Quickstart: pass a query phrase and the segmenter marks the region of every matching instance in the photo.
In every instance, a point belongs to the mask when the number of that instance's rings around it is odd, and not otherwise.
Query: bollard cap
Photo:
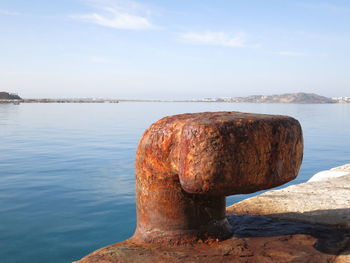
[[[245,194],[281,185],[293,179],[297,176],[303,158],[303,140],[301,127],[298,121],[288,116],[257,114],[234,112],[206,112],[202,113],[183,114],[166,117],[153,124],[146,131],[139,145],[137,157],[136,168],[141,167],[142,171],[146,166],[148,171],[157,171],[156,174],[139,171],[149,178],[155,177],[167,177],[171,174],[178,175],[182,187],[187,193],[217,196],[226,196],[234,194]]]
[[[189,193],[203,194],[223,196],[249,193],[274,187],[285,183],[293,179],[297,176],[302,161],[303,151],[303,143],[302,132],[299,122],[291,117],[275,115],[254,114],[235,112],[219,112],[215,113],[203,113],[193,114],[189,116],[182,128],[179,145],[178,168],[180,181],[184,190]]]

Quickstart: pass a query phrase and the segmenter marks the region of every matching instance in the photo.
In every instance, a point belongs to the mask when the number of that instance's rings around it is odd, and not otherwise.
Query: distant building
[[[334,100],[339,103],[350,103],[350,97],[334,97],[336,98],[331,98]]]

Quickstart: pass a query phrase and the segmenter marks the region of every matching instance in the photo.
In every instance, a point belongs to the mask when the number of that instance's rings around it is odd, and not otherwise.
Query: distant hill
[[[6,92],[0,92],[0,100],[21,100],[21,96],[20,98],[17,94],[13,94]]]
[[[263,95],[254,95],[246,97],[223,98],[213,99],[204,99],[207,101],[213,101],[236,102],[245,103],[243,102],[250,103],[287,103],[304,104],[308,104],[331,103],[337,103],[337,101],[329,98],[312,93],[288,93],[290,94],[270,95],[267,96]]]
[[[155,102],[221,102],[244,103],[279,103],[310,104],[342,103],[350,103],[350,97],[346,97],[330,98],[322,96],[312,93],[293,93],[274,95],[255,95],[244,97],[209,98],[202,99],[182,100],[124,100],[92,98],[60,99],[23,99],[16,94],[12,94],[7,92],[0,92],[0,103],[12,103],[11,99],[12,100],[20,100],[21,103],[117,103],[121,101],[140,102],[144,101]]]

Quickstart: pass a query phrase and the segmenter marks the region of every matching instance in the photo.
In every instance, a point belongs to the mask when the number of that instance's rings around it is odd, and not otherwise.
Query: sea
[[[291,116],[299,120],[303,129],[305,149],[303,163],[298,176],[295,180],[283,186],[305,182],[317,172],[350,163],[350,104],[290,104],[204,103],[185,102],[181,103],[141,102],[122,102],[120,103],[92,103],[72,104],[45,103],[0,104],[0,262],[5,263],[31,262],[36,263],[51,263],[72,262],[101,247],[124,240],[132,235],[135,227],[134,166],[135,152],[138,142],[144,130],[152,123],[165,116],[191,112],[232,111],[287,115]],[[227,206],[260,193],[232,196],[227,198]]]

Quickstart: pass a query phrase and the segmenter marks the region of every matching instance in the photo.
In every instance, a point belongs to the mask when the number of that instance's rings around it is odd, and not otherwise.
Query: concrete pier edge
[[[350,228],[350,163],[327,170],[318,172],[310,178],[307,182],[287,187],[280,190],[274,190],[268,191],[262,194],[239,202],[226,208],[229,215],[239,215],[264,216],[273,219],[285,220],[306,223],[325,225],[348,231]],[[343,263],[350,263],[350,244],[348,240],[347,248],[332,262]]]

